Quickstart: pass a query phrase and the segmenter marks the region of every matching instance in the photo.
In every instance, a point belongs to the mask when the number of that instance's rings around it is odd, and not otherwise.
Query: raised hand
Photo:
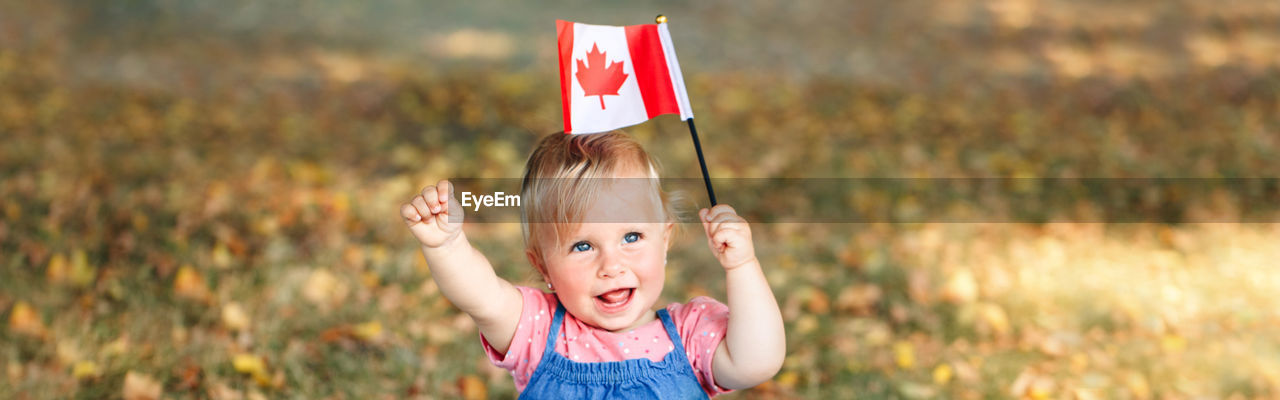
[[[461,230],[463,218],[463,210],[460,204],[453,194],[453,188],[448,180],[442,180],[433,186],[428,186],[401,207],[401,214],[407,226],[423,246],[430,248],[438,248],[450,243],[458,237]]]
[[[750,228],[746,220],[739,216],[731,206],[725,204],[721,204],[709,209],[699,209],[699,216],[707,236],[709,245],[713,254],[727,271],[757,261],[752,241]]]

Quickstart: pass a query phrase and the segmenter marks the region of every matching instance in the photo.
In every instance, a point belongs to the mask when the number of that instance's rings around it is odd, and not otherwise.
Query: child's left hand
[[[727,271],[756,262],[756,258],[752,241],[750,228],[745,219],[739,216],[731,206],[724,204],[719,204],[710,209],[699,209],[699,216],[708,238],[708,242],[713,254]]]

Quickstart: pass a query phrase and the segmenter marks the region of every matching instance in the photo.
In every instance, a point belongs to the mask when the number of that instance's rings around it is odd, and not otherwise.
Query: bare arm
[[[700,212],[712,251],[725,269],[728,301],[730,312],[726,336],[717,348],[712,364],[716,383],[723,388],[740,389],[752,387],[770,379],[780,369],[785,357],[785,332],[779,307],[755,255],[749,225],[729,205],[720,205]]]
[[[401,208],[402,217],[421,245],[421,249],[436,283],[445,297],[474,320],[481,332],[498,353],[505,353],[514,334],[523,306],[521,293],[509,282],[497,276],[487,258],[471,245],[462,231],[463,210],[452,194],[452,185],[445,179],[434,186],[429,186]]]

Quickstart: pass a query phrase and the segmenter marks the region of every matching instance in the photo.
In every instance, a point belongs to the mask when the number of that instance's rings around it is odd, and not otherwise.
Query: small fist
[[[699,209],[699,216],[707,236],[709,245],[713,254],[727,271],[747,264],[756,261],[749,225],[731,206],[724,204],[719,204],[710,209]]]
[[[441,180],[434,186],[428,186],[401,207],[401,215],[414,236],[418,239],[423,246],[430,248],[437,248],[450,243],[460,235],[463,217],[463,210],[457,199],[453,195],[453,188],[448,180]]]

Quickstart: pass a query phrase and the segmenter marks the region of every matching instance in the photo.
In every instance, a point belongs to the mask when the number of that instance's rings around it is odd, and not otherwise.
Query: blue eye
[[[579,251],[583,252],[588,251],[592,248],[590,244],[584,241],[576,242],[572,247],[571,252]]]
[[[623,239],[624,243],[633,243],[639,241],[641,238],[641,234],[637,232],[632,232],[625,234]]]

